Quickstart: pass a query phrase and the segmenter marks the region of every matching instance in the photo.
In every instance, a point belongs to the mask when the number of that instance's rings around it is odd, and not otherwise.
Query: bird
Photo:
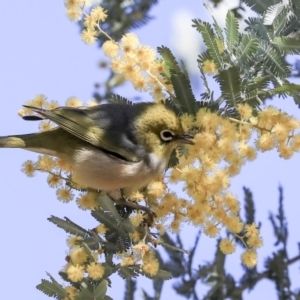
[[[96,106],[69,107],[63,106],[48,110],[38,107],[24,106],[33,110],[37,115],[22,117],[26,120],[39,120],[48,119],[58,126],[48,131],[28,134],[4,136],[0,137],[0,148],[20,148],[31,151],[60,158],[72,167],[72,180],[85,187],[97,190],[108,191],[121,190],[125,192],[130,192],[144,188],[166,170],[173,150],[181,144],[193,144],[194,135],[184,131],[180,120],[174,111],[162,104],[145,102],[130,105],[111,103],[95,105]]]

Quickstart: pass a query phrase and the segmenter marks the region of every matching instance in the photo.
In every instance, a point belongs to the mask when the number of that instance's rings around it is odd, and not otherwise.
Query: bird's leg
[[[146,213],[148,217],[146,222],[148,226],[151,226],[153,223],[154,219],[156,216],[155,214],[149,207],[141,205],[137,203],[126,200],[122,194],[121,195],[121,191],[118,191],[118,195],[116,198],[116,195],[115,191],[111,191],[106,194],[117,204],[115,205],[119,205],[129,207],[136,210],[141,210],[145,212]]]

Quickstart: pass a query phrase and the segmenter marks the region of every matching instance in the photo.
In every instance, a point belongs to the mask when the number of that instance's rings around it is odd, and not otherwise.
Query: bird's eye
[[[168,130],[162,130],[160,133],[161,139],[166,142],[173,140],[174,137],[174,133],[172,131]]]

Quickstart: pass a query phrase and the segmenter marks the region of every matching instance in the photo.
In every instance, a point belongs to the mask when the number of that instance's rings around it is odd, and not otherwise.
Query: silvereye
[[[135,190],[145,187],[154,179],[166,169],[172,152],[180,144],[192,144],[193,135],[184,132],[180,121],[174,112],[162,104],[146,103],[140,103],[135,105],[119,104],[106,104],[88,107],[73,108],[69,107],[59,107],[52,110],[30,107],[41,117],[32,117],[32,119],[49,119],[59,126],[49,131],[37,133],[0,137],[0,148],[20,148],[60,158],[72,166],[73,172],[72,179],[77,183],[90,188],[107,191],[123,189],[127,191]]]

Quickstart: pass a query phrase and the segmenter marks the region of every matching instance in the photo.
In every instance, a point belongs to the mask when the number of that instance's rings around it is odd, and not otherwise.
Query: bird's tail
[[[18,135],[14,136],[8,136],[0,137],[0,148],[25,148],[26,146],[26,137],[29,135]]]

